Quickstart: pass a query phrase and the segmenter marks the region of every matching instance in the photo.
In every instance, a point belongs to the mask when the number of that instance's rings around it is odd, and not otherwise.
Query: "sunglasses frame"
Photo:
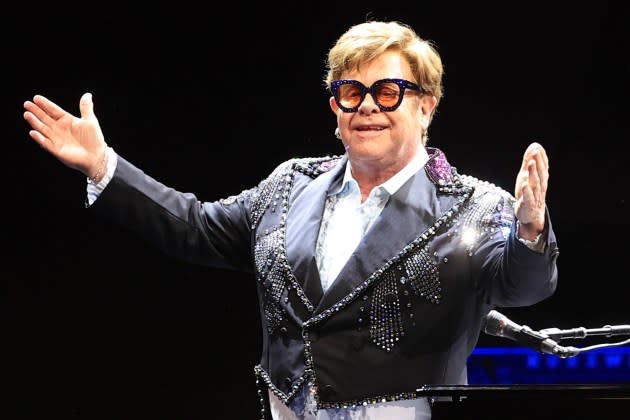
[[[371,86],[367,87],[359,81],[351,79],[342,79],[332,81],[331,90],[338,107],[344,112],[357,112],[359,108],[365,99],[367,93],[370,93],[375,103],[382,112],[390,112],[396,110],[401,104],[405,93],[405,89],[409,89],[420,92],[422,94],[426,93],[425,89],[415,83],[404,79],[390,78],[386,78],[375,81]],[[376,93],[376,88],[385,83],[394,83],[399,86],[400,90],[398,101],[395,105],[389,106],[385,106],[379,103]],[[349,108],[342,105],[339,96],[339,89],[341,86],[349,84],[359,87],[361,94],[361,98],[356,107]]]

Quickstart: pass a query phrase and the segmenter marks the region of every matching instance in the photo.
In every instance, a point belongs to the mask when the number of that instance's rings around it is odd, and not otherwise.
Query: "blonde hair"
[[[324,82],[329,91],[333,80],[340,79],[344,72],[358,69],[359,65],[372,60],[389,50],[398,50],[409,63],[415,78],[414,82],[422,87],[437,99],[436,108],[443,94],[442,78],[443,72],[443,67],[441,59],[435,47],[430,41],[420,38],[410,26],[396,21],[385,22],[381,21],[370,21],[353,26],[342,35],[328,52],[327,63],[327,72]]]

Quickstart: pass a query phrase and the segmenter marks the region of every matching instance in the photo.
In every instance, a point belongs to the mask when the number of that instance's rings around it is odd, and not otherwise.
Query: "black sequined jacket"
[[[558,251],[548,212],[545,253],[536,253],[516,239],[512,195],[494,185],[456,172],[439,149],[427,148],[430,158],[427,164],[394,194],[328,291],[323,294],[315,259],[315,249],[327,192],[341,183],[347,156],[287,160],[255,187],[217,202],[200,202],[194,195],[178,192],[155,181],[120,156],[114,177],[90,209],[132,230],[170,254],[194,263],[252,272],[258,290],[264,339],[260,364],[255,367],[258,382],[287,404],[307,382],[314,382],[318,407],[327,408],[416,397],[415,390],[425,384],[466,384],[466,361],[477,342],[484,315],[495,306],[522,306],[537,303],[554,293],[557,278],[556,261]]]

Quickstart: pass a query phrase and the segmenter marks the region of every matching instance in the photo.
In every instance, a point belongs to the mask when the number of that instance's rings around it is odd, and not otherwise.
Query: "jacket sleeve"
[[[534,251],[518,239],[516,231],[516,224],[510,202],[502,206],[502,211],[509,213],[506,217],[496,217],[489,219],[496,225],[488,226],[487,229],[497,231],[495,237],[502,238],[499,232],[503,231],[505,235],[501,240],[496,239],[483,242],[477,250],[474,258],[479,266],[477,282],[485,296],[486,303],[494,306],[507,307],[527,306],[540,302],[553,294],[556,290],[558,273],[556,263],[559,252],[548,209],[545,216],[545,235],[542,239],[547,242],[543,252]],[[510,220],[509,224],[502,224],[501,220]]]
[[[118,165],[111,181],[88,211],[93,212],[108,221],[118,225],[132,232],[151,245],[178,259],[196,264],[242,271],[252,271],[250,208],[258,187],[254,187],[228,199],[211,202],[201,202],[193,194],[180,192],[166,186],[152,178],[123,158],[118,155]]]

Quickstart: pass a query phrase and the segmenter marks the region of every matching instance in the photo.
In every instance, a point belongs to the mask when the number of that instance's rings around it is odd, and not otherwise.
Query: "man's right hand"
[[[95,181],[101,180],[107,145],[97,119],[93,111],[92,94],[84,93],[80,100],[80,118],[76,117],[41,95],[35,95],[32,102],[27,100],[24,104],[24,118],[30,125],[32,129],[28,133],[32,139],[66,165],[81,172]]]

